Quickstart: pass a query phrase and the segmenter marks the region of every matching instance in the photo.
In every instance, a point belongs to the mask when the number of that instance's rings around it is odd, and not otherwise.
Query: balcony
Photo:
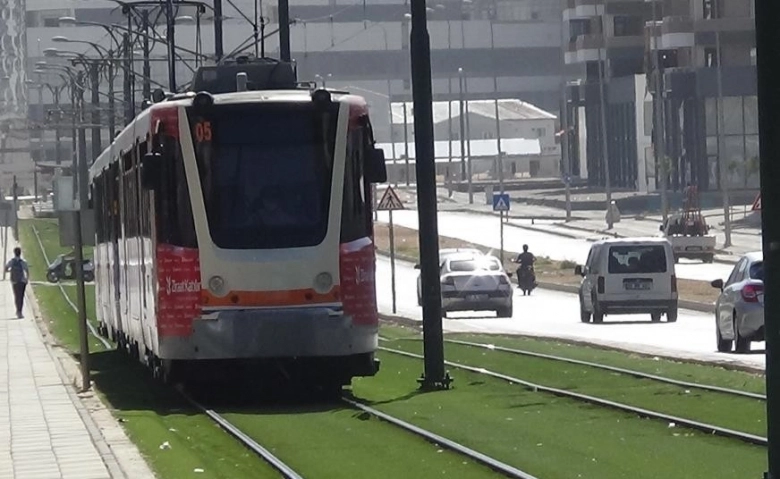
[[[670,16],[664,18],[661,27],[661,48],[666,49],[672,49],[693,47],[695,45],[694,22],[691,17],[685,16]]]
[[[567,0],[563,14],[564,22],[573,19],[580,19],[596,17],[602,14],[604,8],[602,0]]]
[[[601,58],[606,58],[606,54],[604,50],[604,39],[602,34],[590,34],[588,35],[580,35],[574,42],[570,42],[567,49],[566,58],[566,63],[568,64],[591,61],[597,61]]]

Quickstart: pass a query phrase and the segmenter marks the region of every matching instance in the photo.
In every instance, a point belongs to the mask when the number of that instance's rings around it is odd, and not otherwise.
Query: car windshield
[[[759,261],[752,264],[749,269],[749,278],[756,280],[764,281],[764,270],[763,261]]]
[[[464,272],[487,271],[501,271],[501,264],[494,258],[485,258],[483,259],[455,260],[450,262],[450,270],[454,272]]]
[[[665,273],[667,270],[667,261],[665,249],[662,245],[624,245],[622,246],[613,246],[609,248],[608,271],[612,274],[642,274]]]

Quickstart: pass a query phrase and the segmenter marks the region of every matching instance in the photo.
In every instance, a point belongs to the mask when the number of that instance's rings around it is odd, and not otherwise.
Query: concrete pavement
[[[0,393],[0,477],[24,479],[108,479],[129,478],[150,479],[154,477],[138,452],[105,407],[97,409],[95,404],[100,402],[89,392],[81,399],[76,393],[67,372],[68,368],[46,342],[36,323],[32,294],[28,294],[24,310],[25,319],[16,319],[13,296],[10,284],[6,281],[0,281]]]

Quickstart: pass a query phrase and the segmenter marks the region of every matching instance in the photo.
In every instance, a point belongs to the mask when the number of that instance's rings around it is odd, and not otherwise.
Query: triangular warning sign
[[[377,210],[382,211],[402,210],[405,209],[403,204],[391,186],[388,186],[378,205]]]

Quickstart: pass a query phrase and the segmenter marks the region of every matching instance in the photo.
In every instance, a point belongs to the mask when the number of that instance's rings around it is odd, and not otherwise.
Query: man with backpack
[[[29,273],[28,266],[25,260],[21,258],[21,248],[17,247],[14,250],[14,257],[6,264],[5,271],[10,272],[10,279],[12,286],[15,299],[17,318],[21,319],[23,316],[22,312],[23,308],[25,291],[29,277]]]

